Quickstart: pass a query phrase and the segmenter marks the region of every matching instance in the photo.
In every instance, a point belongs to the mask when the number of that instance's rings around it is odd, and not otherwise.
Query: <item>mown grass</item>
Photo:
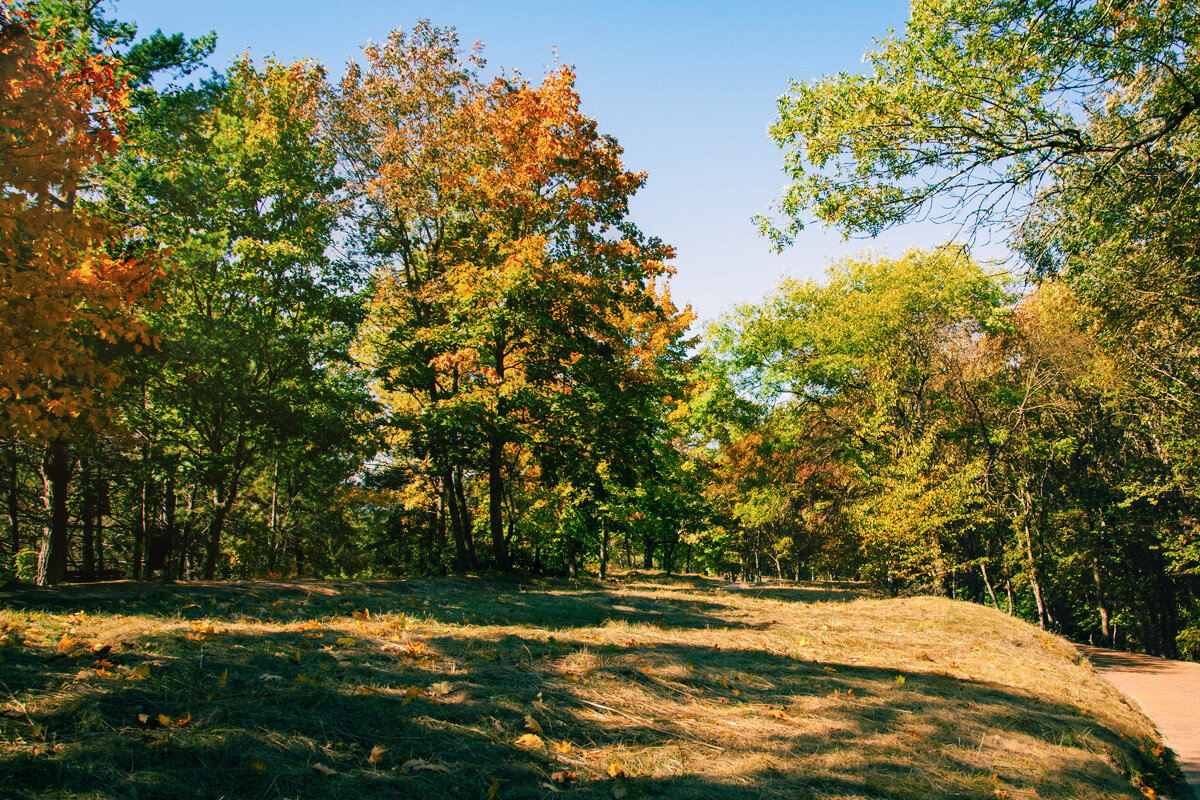
[[[1167,797],[1178,788],[1152,728],[1066,642],[984,607],[932,598],[881,600],[850,587],[780,584],[734,588],[713,580],[630,574],[609,582],[497,581],[484,579],[160,585],[122,583],[0,593],[0,796],[7,798],[526,798],[571,797],[943,799]]]

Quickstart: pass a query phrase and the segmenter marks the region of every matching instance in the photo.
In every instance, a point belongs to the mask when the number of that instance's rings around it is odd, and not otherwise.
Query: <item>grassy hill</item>
[[[0,796],[7,798],[617,798],[880,798],[885,800],[1168,797],[1173,775],[1149,722],[1125,703],[1066,642],[985,607],[935,598],[877,599],[856,588],[782,584],[731,587],[709,579],[630,575],[606,583],[502,582],[480,579],[155,585],[124,583],[0,592]]]

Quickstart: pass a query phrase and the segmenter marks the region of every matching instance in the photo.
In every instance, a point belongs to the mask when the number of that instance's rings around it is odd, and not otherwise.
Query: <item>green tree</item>
[[[124,166],[131,216],[143,221],[146,242],[170,247],[168,273],[153,322],[162,344],[154,359],[145,362],[144,399],[130,416],[168,484],[174,471],[186,464],[211,498],[203,560],[203,576],[213,578],[218,569],[226,523],[254,471],[264,465],[297,464],[289,450],[322,443],[332,448],[330,432],[341,432],[343,446],[360,396],[348,364],[347,348],[356,323],[358,301],[349,293],[348,274],[335,268],[327,255],[340,214],[334,156],[321,132],[321,102],[325,89],[323,68],[309,62],[254,64],[244,58],[231,67],[222,85],[184,98],[170,95],[148,113],[136,132],[143,135]],[[181,138],[162,137],[152,125],[167,118]]]

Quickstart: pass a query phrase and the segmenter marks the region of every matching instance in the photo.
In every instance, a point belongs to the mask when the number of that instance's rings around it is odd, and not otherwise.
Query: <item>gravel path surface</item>
[[[1178,762],[1196,797],[1200,800],[1200,663],[1184,662],[1079,645],[1079,650],[1090,660],[1100,674],[1124,694],[1135,701],[1158,728],[1166,743],[1176,755]]]

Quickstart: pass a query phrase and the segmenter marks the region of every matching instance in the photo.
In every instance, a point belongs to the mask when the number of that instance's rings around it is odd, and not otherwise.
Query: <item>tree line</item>
[[[915,2],[907,29],[875,43],[865,73],[792,84],[773,128],[791,183],[777,217],[759,221],[779,248],[813,220],[867,236],[918,216],[950,217],[965,231],[1006,238],[1017,264],[978,263],[966,244],[837,263],[822,283],[785,280],[773,294],[711,323],[701,344],[688,337],[693,315],[670,299],[673,250],[629,219],[629,201],[646,177],[625,168],[618,143],[581,111],[572,69],[558,66],[533,83],[512,72],[488,76],[480,49],[463,50],[453,30],[421,22],[366,48],[335,82],[318,63],[237,60],[222,72],[204,72],[216,38],[138,32],[74,0],[5,1],[1,39],[0,377],[5,573],[47,585],[71,579],[363,576],[498,569],[575,575],[636,566],[750,577],[867,579],[893,592],[934,591],[994,605],[1080,639],[1200,658],[1200,541],[1195,532],[1197,382],[1195,217],[1198,18],[1185,2]]]

